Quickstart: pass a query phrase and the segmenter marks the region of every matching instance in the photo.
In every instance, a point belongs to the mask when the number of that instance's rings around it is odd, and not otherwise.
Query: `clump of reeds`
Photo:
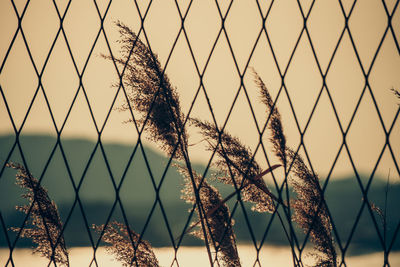
[[[16,209],[30,215],[28,221],[32,228],[26,228],[12,227],[12,231],[19,232],[21,237],[30,238],[37,246],[32,252],[41,255],[58,264],[62,265],[69,266],[69,258],[68,253],[62,233],[63,229],[63,224],[60,218],[56,204],[50,198],[46,189],[40,185],[38,180],[31,175],[22,165],[14,163],[9,163],[5,166],[18,170],[16,177],[16,183],[22,188],[27,189],[27,192],[21,196],[29,201],[29,204],[22,206],[17,206]],[[98,226],[92,226],[97,230],[103,233],[103,241],[112,245],[107,247],[107,251],[113,254],[118,261],[122,262],[123,266],[131,266],[135,263],[138,266],[158,266],[158,262],[150,244],[146,241],[140,239],[140,235],[129,229],[129,234],[126,226],[117,222],[111,222],[104,230],[104,225]]]
[[[239,260],[237,255],[235,239],[229,222],[230,214],[226,206],[222,205],[213,212],[206,211],[216,207],[212,205],[222,203],[217,190],[211,187],[192,170],[188,153],[188,136],[184,125],[185,117],[180,108],[179,97],[175,88],[171,84],[160,63],[156,54],[151,51],[149,47],[140,40],[136,34],[124,24],[117,22],[121,37],[119,41],[122,45],[122,58],[115,60],[127,68],[122,80],[123,85],[127,94],[127,101],[120,107],[121,111],[134,109],[140,112],[142,116],[138,121],[146,124],[144,129],[148,133],[151,140],[156,141],[163,150],[175,159],[184,160],[185,167],[181,167],[184,172],[188,182],[187,187],[187,195],[192,194],[190,200],[195,202],[200,220],[203,234],[197,236],[207,236],[216,251],[220,251],[222,262],[229,262],[228,266],[238,266]],[[226,232],[225,237],[221,235]]]
[[[191,123],[199,129],[208,143],[207,149],[216,153],[217,157],[215,165],[220,171],[216,178],[224,183],[234,185],[236,192],[223,200],[218,190],[192,169],[188,153],[188,136],[185,126],[186,116],[182,113],[176,88],[172,86],[157,57],[138,37],[135,33],[124,24],[117,22],[121,36],[122,58],[104,57],[115,61],[126,69],[122,77],[121,83],[126,93],[126,102],[118,109],[125,111],[134,109],[140,112],[140,118],[133,118],[128,121],[141,124],[151,140],[155,141],[168,155],[177,160],[184,161],[184,165],[177,165],[185,179],[182,198],[194,205],[199,218],[199,222],[192,224],[189,230],[201,223],[201,229],[192,233],[198,237],[207,240],[207,244],[215,249],[218,264],[229,266],[240,266],[232,220],[226,201],[237,193],[241,194],[243,200],[255,203],[253,210],[260,212],[276,212],[275,200],[286,208],[294,207],[294,214],[292,218],[311,238],[315,246],[316,266],[326,266],[333,267],[337,265],[331,222],[317,175],[311,172],[299,154],[287,146],[280,115],[264,83],[258,74],[254,71],[256,85],[260,88],[262,102],[266,105],[269,118],[267,126],[271,133],[270,141],[273,146],[273,151],[284,167],[285,175],[294,174],[290,181],[298,198],[285,204],[271,193],[262,177],[280,165],[273,165],[270,169],[263,171],[249,148],[242,144],[239,139],[223,131],[219,131],[213,124],[196,119],[191,119]],[[18,170],[17,183],[29,191],[24,196],[31,204],[17,208],[22,211],[29,214],[34,228],[13,228],[14,231],[19,231],[22,236],[30,238],[38,245],[35,251],[57,263],[68,265],[69,261],[62,232],[63,227],[55,203],[49,198],[46,190],[40,186],[38,181],[20,165],[8,164],[13,168]],[[107,250],[125,266],[160,266],[150,244],[126,225],[116,222],[112,222],[107,225],[93,226],[100,233],[104,242],[108,243]],[[394,90],[396,96],[400,96],[399,92]]]
[[[309,234],[316,250],[318,253],[313,253],[316,260],[315,266],[328,266],[330,267],[337,266],[336,254],[332,232],[332,227],[326,204],[323,197],[323,193],[320,185],[318,175],[311,172],[300,155],[290,148],[286,146],[286,140],[283,129],[280,114],[272,99],[272,98],[260,76],[253,70],[255,81],[261,92],[261,100],[266,105],[268,114],[270,115],[268,127],[271,133],[270,141],[273,145],[275,154],[285,167],[285,171],[295,175],[289,180],[298,198],[291,202],[291,205],[294,209],[294,215],[292,218],[305,232]]]
[[[63,225],[58,212],[57,206],[50,198],[46,189],[41,186],[36,178],[35,178],[21,165],[14,163],[9,163],[5,166],[18,170],[16,177],[16,184],[28,191],[21,196],[30,202],[23,206],[16,206],[17,210],[29,214],[29,218],[27,222],[33,228],[23,228],[15,227],[11,228],[14,232],[19,232],[21,237],[30,238],[37,246],[32,252],[37,253],[59,264],[69,266],[69,260],[68,253],[62,233]]]
[[[127,92],[127,102],[120,107],[121,111],[135,109],[143,115],[138,121],[146,124],[145,129],[149,134],[151,140],[156,141],[164,151],[175,158],[181,160],[185,160],[186,166],[180,168],[187,180],[184,197],[188,201],[195,203],[203,231],[199,236],[210,238],[212,241],[229,243],[232,251],[222,255],[237,255],[236,246],[231,221],[222,223],[222,218],[229,218],[229,211],[225,204],[226,200],[222,200],[217,189],[211,187],[208,183],[192,170],[188,154],[188,137],[185,127],[186,116],[181,112],[178,95],[175,88],[171,84],[156,56],[138,37],[135,33],[119,21],[117,25],[120,30],[123,57],[115,60],[120,64],[126,67],[126,71],[121,82]],[[293,178],[288,180],[292,185],[298,197],[291,203],[295,213],[292,218],[304,231],[310,235],[316,249],[319,253],[316,257],[318,266],[336,266],[336,253],[332,233],[332,227],[326,204],[323,195],[318,176],[311,172],[298,153],[287,147],[280,115],[264,83],[258,74],[254,70],[255,82],[260,89],[262,102],[266,105],[268,113],[268,128],[271,133],[270,141],[273,147],[273,151],[282,164],[285,170],[285,175],[294,174]],[[218,159],[215,163],[221,175],[216,176],[218,180],[235,186],[245,201],[249,201],[255,204],[253,209],[260,212],[275,212],[275,207],[274,201],[281,203],[287,209],[286,205],[272,194],[261,177],[274,168],[263,172],[250,150],[236,138],[225,132],[219,130],[210,123],[195,119],[191,119],[192,124],[197,127],[208,142],[208,150],[216,152]],[[221,231],[228,233],[226,239],[217,240]],[[398,92],[394,91],[398,97]]]
[[[103,225],[98,226],[93,224],[93,228],[97,230],[102,236],[102,240],[110,245],[106,247],[107,252],[113,255],[117,261],[121,262],[123,266],[141,266],[158,267],[159,265],[158,261],[149,242],[140,238],[141,236],[122,223],[112,221],[107,226]]]

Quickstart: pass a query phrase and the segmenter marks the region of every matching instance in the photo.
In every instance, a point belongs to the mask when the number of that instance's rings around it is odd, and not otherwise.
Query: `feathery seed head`
[[[259,175],[262,171],[260,167],[254,158],[249,148],[243,145],[238,138],[234,137],[227,133],[220,133],[214,126],[207,122],[203,122],[197,119],[191,119],[191,121],[195,126],[199,128],[202,134],[208,141],[208,150],[212,151],[216,150],[218,158],[215,164],[221,171],[224,175],[218,176],[218,179],[227,184],[236,184],[238,188],[242,183],[245,185],[241,191],[242,192],[243,200],[254,203],[255,205],[252,209],[259,212],[273,212],[275,208],[271,196],[265,192],[270,192],[263,179],[258,179],[251,182],[249,180]]]
[[[22,206],[16,206],[17,210],[21,211],[27,214],[29,213],[28,225],[30,224],[33,228],[26,228],[12,227],[11,229],[16,232],[20,232],[22,237],[29,238],[37,245],[33,252],[41,255],[59,264],[68,266],[69,264],[68,254],[62,233],[63,225],[60,218],[56,204],[50,198],[46,189],[42,187],[37,179],[32,176],[22,165],[14,163],[7,163],[5,166],[18,170],[16,177],[16,184],[28,191],[21,196],[28,200],[29,204]]]
[[[159,265],[158,261],[149,242],[141,239],[139,234],[136,233],[125,225],[119,222],[113,221],[106,226],[102,225],[99,226],[93,225],[93,227],[98,233],[103,233],[102,240],[110,245],[106,247],[107,252],[113,255],[124,267],[133,266],[141,266],[158,267]]]
[[[272,135],[269,140],[270,140],[273,146],[274,151],[275,155],[279,158],[286,170],[286,166],[287,162],[285,150],[286,150],[286,138],[284,134],[280,113],[275,105],[273,100],[265,84],[257,72],[253,68],[253,73],[255,77],[255,84],[259,87],[260,91],[261,99],[262,103],[266,105],[270,117],[269,122],[267,126],[270,130]]]
[[[184,152],[178,144],[182,143],[183,147],[187,147],[187,135],[183,123],[185,118],[181,110],[178,94],[175,87],[172,86],[167,75],[165,74],[157,55],[150,50],[129,27],[120,22],[116,22],[122,39],[118,40],[121,44],[122,58],[115,59],[109,56],[102,56],[108,59],[114,60],[119,64],[126,67],[121,81],[127,95],[127,101],[118,109],[121,111],[127,111],[134,109],[141,113],[141,117],[134,120],[142,125],[146,123],[144,130],[149,134],[148,138],[152,141],[158,143],[160,147],[170,155],[172,155],[176,147],[175,157],[182,158]],[[127,122],[134,122],[133,118]]]
[[[193,175],[200,198],[202,207],[204,223],[206,226],[207,239],[217,252],[219,263],[225,266],[240,266],[240,262],[236,245],[236,239],[232,228],[234,223],[231,218],[228,206],[223,202],[220,194],[216,188],[210,185],[198,174],[194,171]],[[192,204],[196,203],[194,195],[194,190],[192,185],[189,171],[184,167],[177,165],[178,169],[185,178],[185,182],[181,198]],[[197,230],[192,234],[199,238],[204,239],[204,232],[200,230]],[[219,207],[215,212],[210,213],[215,207]],[[199,206],[196,210],[197,214],[199,213]]]

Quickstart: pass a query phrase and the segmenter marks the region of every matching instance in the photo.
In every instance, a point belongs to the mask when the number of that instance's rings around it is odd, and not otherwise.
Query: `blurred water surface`
[[[261,249],[259,255],[259,262],[257,262],[256,251],[252,245],[239,245],[238,248],[242,266],[293,266],[293,261],[291,252],[289,247],[266,246]],[[180,247],[176,255],[176,261],[174,261],[175,255],[173,248],[167,247],[162,248],[155,248],[155,253],[161,266],[199,267],[210,266],[207,253],[205,247]],[[111,255],[108,255],[103,247],[98,249],[96,253],[96,263],[92,262],[93,256],[93,249],[89,247],[76,247],[70,249],[70,266],[105,266],[109,267],[118,266],[122,266],[120,262],[115,261]],[[48,260],[38,255],[33,255],[30,249],[17,249],[13,251],[13,260],[14,266],[29,266],[33,267],[48,266]],[[383,266],[383,253],[378,252],[374,253],[355,256],[345,256],[345,262],[347,267],[374,267]],[[0,266],[12,266],[11,262],[7,263],[9,255],[9,250],[4,248],[0,250]],[[390,266],[400,266],[400,252],[391,252],[389,258]],[[311,263],[311,258],[303,254],[302,259],[304,263]]]

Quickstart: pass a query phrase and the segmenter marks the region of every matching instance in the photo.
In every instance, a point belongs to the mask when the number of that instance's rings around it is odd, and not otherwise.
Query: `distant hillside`
[[[65,234],[67,243],[71,246],[82,245],[89,245],[91,241],[86,226],[104,223],[109,216],[113,219],[122,220],[122,211],[115,192],[114,186],[118,187],[121,179],[124,179],[118,195],[122,203],[123,211],[127,217],[132,228],[139,232],[145,228],[144,237],[156,246],[166,246],[171,245],[170,231],[174,238],[178,237],[187,221],[189,206],[180,199],[180,191],[182,187],[182,176],[171,166],[164,176],[165,165],[169,162],[165,156],[147,147],[138,147],[134,153],[135,145],[125,145],[105,143],[101,146],[92,141],[80,139],[64,139],[60,141],[62,150],[54,137],[44,136],[20,136],[21,154],[17,145],[10,156],[10,151],[15,142],[15,136],[2,136],[0,140],[0,169],[6,161],[23,162],[22,157],[26,160],[30,171],[37,178],[42,178],[42,185],[47,188],[50,196],[57,204],[66,227]],[[380,219],[374,213],[375,223],[371,218],[370,212],[364,207],[358,219],[358,215],[363,202],[360,188],[355,177],[339,179],[332,177],[325,195],[339,238],[343,244],[348,238],[357,219],[359,223],[351,237],[350,251],[382,248],[374,224],[381,232],[382,226]],[[22,190],[15,185],[15,171],[5,168],[0,178],[0,211],[7,228],[21,225],[24,217],[14,207],[25,203],[21,196]],[[400,214],[396,206],[400,201],[400,185],[389,186],[387,209],[388,229],[387,236],[391,238],[400,221]],[[250,242],[252,238],[241,206],[234,208],[235,200],[228,202],[234,211],[235,232],[239,240]],[[262,238],[272,215],[253,213],[245,204],[247,217],[257,241]],[[368,199],[384,209],[386,183],[382,180],[374,178],[368,193]],[[288,244],[282,229],[276,217],[266,238],[266,243]],[[200,244],[201,241],[188,237],[183,240],[183,245]],[[0,246],[7,246],[4,232],[0,230]],[[161,180],[163,181],[159,191],[161,206],[157,200],[154,186],[158,187]],[[393,249],[400,249],[400,238],[393,242]],[[233,189],[221,186],[221,192],[225,195]],[[19,240],[18,245],[24,246],[30,244],[25,240]],[[73,188],[73,183],[79,190],[77,195]],[[367,179],[362,177],[362,182],[366,185]],[[205,168],[197,164],[195,168],[200,169]],[[91,230],[91,234],[95,240],[96,234]],[[11,243],[14,239],[10,233]],[[75,197],[79,197],[79,201],[75,201]],[[391,239],[386,244],[391,244]]]
[[[154,190],[152,177],[157,186],[163,175],[168,159],[159,153],[146,147],[142,153],[141,147],[137,148],[133,156],[134,146],[112,144],[96,145],[93,141],[78,139],[64,139],[60,142],[62,149],[56,143],[56,138],[45,136],[21,136],[20,140],[22,152],[31,173],[38,178],[44,173],[42,183],[49,191],[54,200],[58,202],[72,202],[75,197],[72,183],[72,179],[77,187],[82,179],[83,181],[78,194],[83,201],[96,201],[109,202],[115,200],[115,191],[113,187],[113,179],[117,185],[127,170],[120,193],[120,197],[130,202],[141,202],[146,203],[155,199],[155,194],[148,193]],[[168,194],[171,188],[177,188],[182,182],[178,173],[171,167],[167,172],[159,194],[171,201],[180,201],[179,196]],[[0,137],[0,165],[2,166],[15,140],[15,136]],[[16,146],[9,161],[22,162],[19,150]],[[13,179],[6,179],[1,183],[13,184]],[[146,167],[143,154],[145,156],[150,168]],[[132,155],[131,163],[127,164]],[[9,171],[5,171],[8,178]],[[49,161],[52,152],[53,155]]]
[[[163,183],[159,190],[159,196],[168,215],[168,222],[176,228],[183,228],[187,210],[190,206],[180,199],[180,188],[182,188],[182,179],[176,170],[171,167],[166,173],[164,179],[164,169],[168,162],[167,158],[147,147],[142,150],[139,146],[133,156],[134,146],[112,144],[96,145],[93,141],[78,139],[67,139],[61,141],[62,151],[56,143],[56,138],[47,136],[21,136],[20,141],[23,155],[32,174],[38,179],[43,175],[41,184],[48,190],[50,196],[57,204],[61,212],[62,217],[67,217],[75,200],[75,193],[72,181],[74,181],[76,187],[80,186],[78,193],[89,225],[104,223],[116,199],[113,178],[117,187],[124,175],[124,179],[118,194],[128,217],[132,219],[132,227],[137,231],[141,231],[151,211],[156,200],[156,196],[153,181],[157,188],[163,177]],[[6,168],[0,179],[0,208],[8,226],[19,225],[23,217],[15,210],[15,206],[26,202],[20,197],[23,192],[15,183],[15,175],[16,171]],[[79,203],[75,203],[71,227],[75,230],[70,233],[78,238],[73,238],[73,244],[82,244],[81,237],[86,237],[85,244],[89,241],[83,222]],[[149,233],[154,235],[161,231],[166,231],[158,236],[156,242],[165,243],[169,238],[167,230],[163,227],[155,226],[155,221],[162,218],[160,206],[156,205],[149,228]],[[0,166],[2,167],[15,141],[15,136],[0,137]],[[17,146],[8,161],[23,162]],[[121,211],[118,203],[114,216],[121,219]],[[0,244],[4,245],[3,233],[0,233]],[[149,168],[147,168],[144,158],[146,158]],[[49,157],[54,154],[49,162]]]

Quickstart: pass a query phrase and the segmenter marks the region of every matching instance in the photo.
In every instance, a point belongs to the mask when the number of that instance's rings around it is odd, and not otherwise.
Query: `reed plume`
[[[305,233],[310,233],[311,240],[313,241],[315,250],[320,253],[312,253],[316,261],[315,266],[326,266],[332,267],[337,266],[336,254],[332,232],[332,227],[326,204],[323,197],[323,193],[320,185],[318,175],[311,172],[300,155],[296,153],[290,148],[286,146],[286,140],[283,129],[280,114],[272,99],[272,98],[260,76],[253,70],[256,85],[259,87],[261,94],[261,99],[267,108],[270,119],[267,126],[271,133],[270,141],[273,145],[275,154],[285,167],[285,172],[289,171],[295,176],[289,180],[297,196],[291,205],[294,209],[294,213],[292,219],[302,228]],[[289,162],[292,168],[286,171],[286,167]]]
[[[33,251],[33,253],[41,254],[41,255],[61,265],[69,266],[69,260],[68,253],[62,233],[63,226],[55,202],[51,200],[46,189],[40,185],[37,179],[32,176],[22,165],[14,163],[7,163],[6,166],[17,170],[16,179],[16,184],[28,191],[21,196],[28,200],[29,204],[21,206],[17,206],[16,209],[27,214],[29,213],[29,218],[27,224],[32,226],[32,228],[22,228],[16,227],[10,228],[16,232],[20,232],[21,237],[30,238],[37,246]]]
[[[161,148],[171,156],[176,148],[175,157],[182,160],[185,147],[187,144],[187,134],[184,128],[183,123],[185,118],[181,110],[178,94],[175,87],[172,86],[159,61],[158,56],[149,49],[130,28],[121,22],[115,23],[119,28],[121,49],[122,57],[117,59],[102,55],[107,59],[114,60],[122,66],[127,66],[121,82],[124,86],[127,97],[127,101],[117,109],[124,111],[128,111],[134,109],[140,112],[142,116],[136,120],[142,125],[146,122],[145,131],[149,134],[148,137],[151,141],[158,143]],[[133,122],[132,118],[127,122]],[[182,142],[182,146],[177,145]]]
[[[297,197],[292,204],[294,211],[293,220],[303,229],[305,233],[309,233],[314,245],[314,247],[318,253],[312,253],[316,260],[315,266],[337,267],[337,257],[334,244],[334,240],[332,234],[332,226],[325,201],[324,202],[323,193],[319,183],[319,177],[311,172],[300,155],[289,148],[287,150],[288,157],[292,163],[292,168],[291,170],[295,176],[291,181],[293,188],[297,195]]]
[[[262,103],[266,105],[268,109],[270,115],[269,122],[267,125],[271,133],[271,137],[269,139],[273,146],[273,150],[275,154],[282,163],[286,172],[287,161],[286,156],[286,138],[284,134],[281,118],[280,114],[277,108],[275,107],[274,102],[265,84],[261,78],[253,68],[252,70],[255,77],[255,82],[260,90],[260,96]]]
[[[203,216],[199,216],[199,209],[195,209],[199,218],[201,218],[205,221],[204,224],[208,226],[206,230],[207,238],[209,245],[213,246],[216,252],[218,260],[218,263],[224,266],[241,266],[237,250],[235,234],[234,235],[233,228],[234,223],[231,218],[229,208],[223,201],[220,194],[216,188],[210,185],[198,174],[194,171],[193,175],[196,182],[196,185],[199,189],[199,194],[203,209]],[[177,167],[185,179],[184,187],[182,190],[182,199],[189,203],[194,204],[196,203],[196,199],[194,195],[193,187],[191,183],[190,174],[187,169],[181,166]],[[193,235],[204,240],[204,231],[199,230],[193,231]],[[218,207],[215,211],[215,207]]]
[[[102,240],[108,244],[106,247],[107,252],[113,255],[115,259],[122,263],[122,265],[126,267],[131,266],[139,266],[158,267],[159,265],[158,261],[149,242],[141,239],[140,235],[136,233],[125,225],[118,222],[112,221],[107,226],[103,225],[98,226],[93,224],[93,228],[100,233],[102,233]]]
[[[275,208],[273,201],[277,199],[270,191],[262,178],[262,170],[257,162],[253,159],[253,155],[249,148],[243,145],[238,138],[232,136],[228,133],[223,132],[221,133],[211,124],[207,122],[203,122],[197,119],[191,119],[191,121],[195,126],[199,128],[202,134],[208,142],[208,150],[217,152],[218,158],[215,164],[221,172],[217,177],[217,179],[227,184],[236,185],[239,187],[243,184],[242,191],[243,200],[254,203],[253,210],[260,212],[273,212]],[[231,178],[231,172],[233,177]]]

